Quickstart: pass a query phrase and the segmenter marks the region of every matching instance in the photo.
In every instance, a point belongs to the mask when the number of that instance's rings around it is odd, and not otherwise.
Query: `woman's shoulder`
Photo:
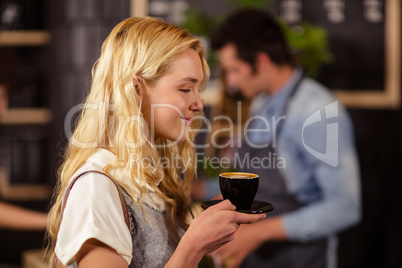
[[[82,188],[89,194],[96,195],[100,191],[101,193],[104,192],[104,194],[113,194],[118,191],[117,187],[118,187],[110,177],[103,173],[101,170],[90,169],[88,170],[84,170],[79,174],[71,178],[70,183],[74,183],[71,189],[71,192],[78,188]]]
[[[105,175],[99,172],[95,172],[93,171],[87,171],[71,179],[69,186],[65,193],[63,203],[66,203],[66,208],[69,207],[78,210],[85,210],[90,213],[112,213],[115,209],[121,210],[122,206],[118,185],[114,183],[112,179]]]
[[[75,172],[71,177],[68,184],[70,186],[74,181],[74,185],[78,179],[79,180],[84,177],[91,179],[104,179],[108,179],[106,174],[104,172],[104,168],[114,160],[115,156],[110,152],[101,148],[100,150],[95,153],[87,159],[81,167],[77,170]]]
[[[56,247],[56,252],[59,259],[64,263],[69,262],[75,255],[86,240],[93,238],[102,242],[115,249],[126,259],[128,263],[131,261],[131,250],[132,248],[130,231],[127,227],[125,220],[122,203],[116,186],[110,178],[101,174],[93,172],[88,172],[78,178],[75,182],[69,193],[68,197],[64,200],[65,206],[59,231],[58,240]]]

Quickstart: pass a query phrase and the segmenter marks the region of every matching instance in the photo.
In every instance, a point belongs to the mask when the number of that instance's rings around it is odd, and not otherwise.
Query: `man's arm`
[[[47,221],[47,214],[45,213],[27,209],[1,202],[0,203],[0,228],[18,229],[27,230],[45,230]]]
[[[345,111],[340,106],[337,122],[337,133],[328,133],[328,129],[321,127],[316,128],[310,132],[309,142],[324,142],[324,144],[338,144],[337,150],[334,154],[327,156],[338,159],[337,164],[332,166],[317,158],[307,151],[300,137],[296,137],[299,133],[293,134],[303,158],[312,169],[315,182],[320,190],[321,196],[319,200],[311,203],[295,211],[283,215],[283,221],[286,232],[290,240],[306,241],[317,238],[333,234],[345,229],[357,223],[361,219],[360,188],[360,180],[359,167],[353,139],[353,133],[351,124]]]

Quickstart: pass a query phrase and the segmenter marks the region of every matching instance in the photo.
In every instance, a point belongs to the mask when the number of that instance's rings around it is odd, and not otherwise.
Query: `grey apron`
[[[321,239],[306,243],[285,241],[266,242],[255,252],[248,257],[241,267],[260,268],[258,267],[277,268],[322,268],[326,266],[327,239]],[[273,163],[273,158],[271,164],[271,168],[255,168],[251,165],[245,165],[242,171],[259,174],[260,178],[258,191],[256,195],[255,200],[268,202],[274,204],[275,210],[267,214],[267,218],[279,215],[299,209],[305,205],[301,203],[293,196],[287,192],[282,173]],[[248,153],[249,159],[271,157],[277,156],[276,149],[271,142],[269,146],[264,148],[254,148],[244,141],[238,152],[240,159],[244,159]],[[286,116],[287,105],[299,86],[302,76],[295,85],[288,99],[282,114]],[[283,120],[280,120],[276,128],[277,134],[278,138]],[[286,165],[291,165],[291,163],[286,163]]]
[[[164,267],[174,252],[180,240],[180,237],[177,230],[172,225],[170,221],[170,214],[166,211],[161,212],[156,210],[145,203],[142,203],[142,208],[137,204],[133,204],[131,197],[123,190],[123,195],[127,205],[130,216],[131,226],[131,234],[133,243],[132,260],[128,268],[142,267],[140,268],[153,268]]]

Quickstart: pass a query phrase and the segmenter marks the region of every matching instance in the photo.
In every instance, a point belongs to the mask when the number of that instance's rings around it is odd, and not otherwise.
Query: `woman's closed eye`
[[[187,93],[191,91],[190,89],[178,89],[181,91],[185,93]]]

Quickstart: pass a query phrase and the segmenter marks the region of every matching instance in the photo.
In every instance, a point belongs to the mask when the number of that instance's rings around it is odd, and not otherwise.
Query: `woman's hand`
[[[223,245],[233,240],[234,234],[241,224],[249,224],[260,220],[266,216],[264,215],[253,215],[235,212],[235,207],[229,200],[225,200],[213,206],[211,206],[194,219],[187,232],[186,232],[193,242],[199,246],[204,252],[204,254],[214,251]]]
[[[234,234],[241,224],[247,224],[259,221],[265,217],[265,214],[257,214],[257,215],[235,212],[235,207],[229,200],[225,200],[217,204],[208,208],[193,220],[188,230],[182,238],[176,251],[169,262],[169,264],[176,265],[176,267],[183,267],[196,266],[203,256],[216,250],[227,243],[233,240]],[[183,263],[180,256],[186,258],[191,263]]]

